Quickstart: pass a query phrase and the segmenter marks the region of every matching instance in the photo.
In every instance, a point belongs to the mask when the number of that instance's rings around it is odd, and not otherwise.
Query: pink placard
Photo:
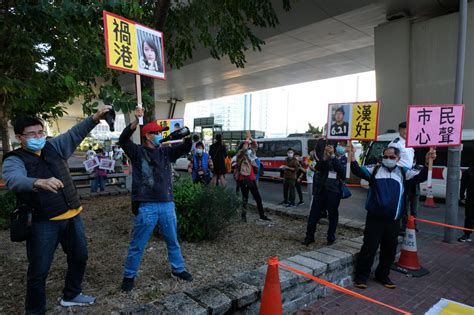
[[[464,108],[464,104],[444,104],[440,105],[411,105],[408,107],[407,120],[407,138],[406,147],[438,147],[457,146],[461,144],[462,128],[463,124]]]

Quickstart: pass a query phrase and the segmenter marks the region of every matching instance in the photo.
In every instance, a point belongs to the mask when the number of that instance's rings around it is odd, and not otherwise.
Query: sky
[[[252,93],[252,129],[265,131],[267,137],[278,136],[285,136],[290,133],[300,133],[308,130],[308,122],[315,126],[323,126],[327,121],[328,104],[333,103],[363,101],[376,101],[376,93],[375,71],[361,73],[316,81],[259,91]],[[244,110],[243,99],[242,95],[235,95],[212,100],[188,103],[186,107],[185,117],[185,124],[191,125],[194,118],[208,116],[215,112],[215,107],[224,104]],[[243,116],[235,118],[243,121]]]

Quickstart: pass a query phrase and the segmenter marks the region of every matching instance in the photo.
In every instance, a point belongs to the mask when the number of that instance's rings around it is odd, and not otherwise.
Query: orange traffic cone
[[[278,265],[278,257],[270,257],[268,261],[268,267],[265,282],[259,315],[274,315],[283,314],[281,294]]]
[[[425,201],[424,206],[434,208],[438,207],[437,206],[434,201],[434,198],[431,187],[430,188],[429,186],[428,191]]]
[[[416,277],[420,277],[429,273],[429,271],[424,268],[420,265],[417,253],[416,237],[415,226],[415,218],[413,216],[409,216],[405,235],[402,246],[401,253],[399,260],[392,268],[397,271]]]

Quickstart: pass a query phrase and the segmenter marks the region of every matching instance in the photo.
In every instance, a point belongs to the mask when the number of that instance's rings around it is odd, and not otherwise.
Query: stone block
[[[155,303],[159,310],[160,308],[162,314],[170,314],[197,315],[207,315],[209,310],[199,305],[199,303],[195,301],[185,294],[183,293],[178,293],[171,295],[167,296],[165,299]]]
[[[362,243],[357,242],[350,240],[344,240],[338,243],[339,244],[340,244],[348,246],[353,248],[359,251],[360,251],[361,247],[362,247]]]
[[[352,241],[358,243],[363,244],[363,240],[364,236],[363,235],[355,238],[349,239]]]
[[[293,268],[294,268],[305,273],[312,275],[312,270],[309,268],[294,262],[287,259],[286,259],[282,261],[281,262],[281,263]],[[306,281],[311,281],[311,280],[305,277],[299,275],[282,267],[281,266],[280,270],[284,269],[285,271],[290,272],[298,277],[297,279],[297,283],[308,282]]]
[[[341,264],[340,265],[340,261],[341,260],[336,257],[323,253],[316,251],[309,251],[311,252],[306,252],[300,253],[300,255],[314,259],[323,263],[327,265],[328,267],[326,273],[338,269]]]
[[[312,258],[299,255],[295,255],[287,259],[298,264],[306,267],[312,270],[312,275],[317,276],[322,274],[326,272],[327,268],[327,264],[324,263],[320,261],[315,260]]]
[[[341,243],[338,243],[334,245],[333,244],[332,248],[339,250],[343,252],[348,253],[352,256],[352,261],[356,261],[355,260],[357,256],[360,251],[360,249],[357,249]]]
[[[232,305],[237,309],[242,308],[254,302],[258,299],[259,295],[259,290],[255,287],[245,283],[232,279],[231,280],[223,281],[216,284],[213,287],[221,292],[225,295],[232,300]]]
[[[300,282],[299,276],[296,274],[280,267],[279,270],[280,285],[282,291],[291,286],[299,282]],[[258,268],[257,271],[263,274],[263,282],[261,283],[264,283],[266,275],[267,269],[267,265],[265,265]],[[259,290],[263,290],[263,284],[262,285]]]
[[[283,310],[285,314],[291,314],[305,306],[311,302],[312,302],[310,294],[306,294],[296,299],[283,304]]]
[[[224,314],[231,309],[232,305],[232,300],[222,293],[214,288],[210,287],[200,288],[188,290],[184,292],[186,294],[205,308],[214,315],[219,314]]]
[[[348,264],[352,262],[353,257],[351,254],[335,249],[331,247],[324,247],[317,250],[319,252],[333,256],[338,258],[341,260],[341,264],[346,265],[344,264]]]
[[[247,271],[238,273],[233,275],[234,278],[242,282],[246,283],[255,287],[259,289],[263,289],[264,284],[265,280],[265,274],[262,270],[256,269],[255,270]]]

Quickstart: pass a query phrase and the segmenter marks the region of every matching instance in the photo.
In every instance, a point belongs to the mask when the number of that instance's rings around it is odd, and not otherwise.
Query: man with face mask
[[[46,314],[46,296],[45,289],[47,276],[58,244],[60,244],[67,256],[68,267],[63,295],[60,304],[64,306],[81,306],[95,303],[95,297],[83,295],[81,286],[87,261],[87,244],[84,232],[84,228],[80,214],[82,207],[70,174],[67,161],[90,131],[102,120],[110,108],[104,108],[97,111],[95,115],[87,118],[64,134],[46,141],[46,136],[43,123],[35,117],[23,117],[16,120],[13,124],[16,137],[21,144],[20,148],[6,154],[3,158],[3,177],[6,181],[7,186],[16,193],[17,204],[23,209],[27,208],[32,211],[32,223],[29,235],[26,240],[26,247],[29,265],[27,275],[26,314]]]
[[[425,165],[421,170],[410,169],[406,170],[396,164],[400,161],[400,152],[398,148],[388,147],[383,151],[383,158],[382,165],[359,166],[355,158],[355,148],[350,143],[351,165],[351,170],[353,174],[369,182],[368,199],[366,203],[367,214],[364,234],[363,245],[357,259],[354,282],[356,287],[363,289],[367,288],[367,282],[377,249],[380,244],[380,254],[378,267],[375,271],[375,280],[387,288],[394,289],[395,285],[389,278],[390,267],[395,259],[400,221],[403,212],[405,183],[421,183],[427,179],[428,169]],[[426,164],[428,164],[429,158],[436,159],[436,152],[426,154]]]
[[[210,183],[212,174],[211,172],[213,169],[213,162],[209,155],[204,151],[204,144],[201,142],[197,142],[195,147],[195,151],[192,157],[192,159],[189,163],[188,168],[188,172],[190,173],[195,184],[199,183],[207,185]]]
[[[297,171],[300,166],[299,162],[294,156],[294,151],[292,148],[288,148],[287,153],[287,157],[282,167],[284,173],[283,178],[284,176],[283,190],[284,200],[279,204],[289,207],[295,207],[295,188],[297,176]]]
[[[184,143],[174,146],[162,147],[159,141],[163,139],[162,133],[169,127],[163,127],[154,122],[144,125],[141,131],[143,139],[143,145],[134,144],[130,139],[138,124],[139,117],[143,117],[143,109],[138,107],[135,111],[136,120],[124,129],[119,139],[119,144],[130,159],[132,164],[132,209],[135,215],[132,236],[124,266],[124,276],[122,286],[123,291],[128,292],[132,290],[144,249],[156,225],[160,225],[160,231],[164,238],[168,249],[168,259],[171,265],[172,277],[192,282],[192,275],[186,271],[184,262],[177,236],[177,226],[175,208],[173,200],[171,163],[176,161],[179,157],[187,154],[191,149],[192,140],[189,136],[184,139]]]

